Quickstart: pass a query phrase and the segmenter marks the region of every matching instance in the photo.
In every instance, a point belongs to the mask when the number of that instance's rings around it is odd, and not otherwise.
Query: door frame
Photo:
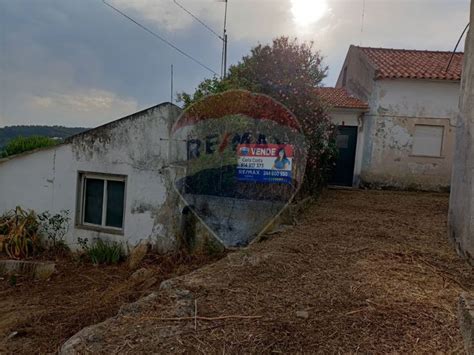
[[[364,147],[366,130],[364,126],[364,114],[367,110],[355,109],[344,109],[340,108],[331,110],[330,114],[332,123],[336,126],[357,126],[357,133],[355,157],[352,184],[352,188],[358,188],[360,184],[360,177],[362,169]]]
[[[354,187],[354,173],[356,165],[358,130],[358,126],[348,125],[338,125],[336,129],[336,137],[342,136],[346,138],[345,146],[340,149],[344,149],[344,153],[339,152],[338,157],[334,160],[334,164],[332,174],[329,185],[331,186],[350,187]],[[337,145],[337,138],[336,143]]]

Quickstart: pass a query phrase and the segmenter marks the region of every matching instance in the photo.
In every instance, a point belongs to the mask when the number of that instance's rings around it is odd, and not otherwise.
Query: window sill
[[[120,235],[124,235],[124,233],[123,229],[118,229],[110,228],[99,226],[88,225],[80,224],[76,224],[75,227],[76,229],[80,229],[93,231],[110,234]]]
[[[409,154],[409,157],[420,158],[428,158],[441,159],[445,159],[445,156],[437,156],[425,155]]]

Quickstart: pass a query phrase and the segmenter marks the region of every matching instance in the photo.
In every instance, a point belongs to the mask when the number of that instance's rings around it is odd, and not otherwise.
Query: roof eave
[[[380,77],[380,76],[375,78],[376,81],[389,80],[415,80],[426,81],[445,82],[460,82],[462,78],[456,79],[451,79],[431,78],[425,78],[405,77]]]
[[[88,135],[101,130],[112,126],[120,122],[135,118],[147,112],[160,107],[167,106],[175,107],[181,109],[180,107],[170,102],[165,102],[158,104],[141,110],[131,114],[112,121],[108,122],[104,124],[87,130],[68,137],[63,141],[66,143],[70,143],[79,137]]]

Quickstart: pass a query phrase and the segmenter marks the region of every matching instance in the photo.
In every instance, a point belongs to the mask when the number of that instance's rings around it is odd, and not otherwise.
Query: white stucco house
[[[346,140],[354,153],[352,185],[347,178],[342,183],[335,180],[335,184],[383,188],[387,187],[407,189],[446,190],[450,185],[454,139],[459,97],[463,53],[455,53],[448,69],[452,53],[448,52],[377,48],[350,46],[336,85],[336,89],[344,89],[340,95],[345,95],[347,101],[355,97],[367,105],[367,109],[347,107],[343,109],[352,113],[352,120],[347,119],[341,126],[341,109],[333,95],[329,94],[331,88],[322,88],[323,95],[333,107],[333,122],[345,130],[338,137],[338,145],[345,146]],[[347,166],[347,162],[337,162],[336,171],[338,163]],[[354,142],[353,135],[357,137]]]
[[[72,219],[66,242],[73,247],[77,245],[77,238],[97,238],[110,239],[132,245],[144,239],[150,240],[163,251],[171,250],[176,240],[174,228],[179,225],[179,201],[169,193],[169,178],[167,169],[169,148],[168,141],[171,126],[182,110],[170,103],[164,103],[68,138],[63,144],[25,153],[0,160],[0,214],[18,206],[38,212],[48,211],[56,213],[62,210],[68,210]]]

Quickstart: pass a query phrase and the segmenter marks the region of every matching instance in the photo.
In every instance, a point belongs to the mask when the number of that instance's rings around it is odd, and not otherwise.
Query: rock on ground
[[[149,248],[149,243],[146,241],[142,241],[134,247],[129,256],[128,261],[129,268],[133,270],[139,267],[139,266],[141,262],[145,256]]]
[[[474,296],[465,292],[460,295],[458,306],[458,310],[460,326],[464,341],[465,349],[467,354],[474,354]]]

